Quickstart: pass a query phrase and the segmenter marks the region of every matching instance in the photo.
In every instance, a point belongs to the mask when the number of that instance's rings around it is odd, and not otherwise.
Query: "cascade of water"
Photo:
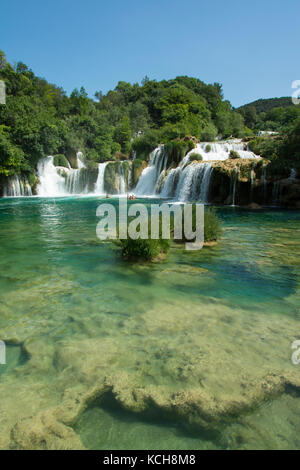
[[[78,170],[83,169],[81,168],[86,168],[86,167],[83,161],[83,156],[82,152],[78,151],[76,155],[77,159],[77,166]]]
[[[187,166],[183,170],[179,169],[179,180],[176,189],[175,198],[180,201],[186,202],[187,201],[195,201],[199,200],[204,203],[208,201],[208,196],[211,176],[213,169],[211,165],[207,163],[202,163],[198,164],[191,164]],[[173,172],[171,177],[175,176],[175,172]],[[167,180],[166,183],[171,184]]]
[[[201,165],[202,169],[203,167],[202,174],[201,184],[200,191],[200,198],[199,198],[201,202],[206,203],[208,202],[209,193],[211,177],[213,171],[213,167],[209,164],[204,164]]]
[[[98,166],[98,173],[97,180],[95,184],[95,189],[94,191],[95,193],[100,195],[105,193],[104,188],[104,181],[105,169],[107,165],[107,162],[103,163],[100,163]]]
[[[124,175],[124,170],[123,165],[121,165],[120,172],[118,179],[118,194],[125,194],[126,190],[126,187]]]
[[[254,170],[255,169],[251,168],[250,175],[250,202],[254,201],[253,200],[253,196],[254,182],[254,177],[255,175]]]
[[[4,189],[3,196],[6,197],[26,197],[32,196],[32,191],[30,186],[26,178],[22,178],[18,176],[14,176],[8,180],[7,184]]]
[[[49,156],[39,161],[37,168],[37,172],[39,181],[37,188],[37,195],[42,197],[53,196],[64,196],[67,192],[65,186],[65,178],[57,173],[57,169],[53,163],[53,156]]]
[[[230,158],[230,151],[236,151],[240,158],[247,159],[259,159],[260,157],[256,155],[252,152],[244,148],[244,143],[240,140],[235,140],[233,141],[213,143],[208,142],[204,142],[197,144],[196,148],[188,153],[196,153],[202,156],[203,161],[224,161]]]
[[[127,176],[127,191],[131,189],[131,184],[132,172],[132,168],[133,167],[129,166]]]
[[[136,187],[135,192],[138,195],[154,195],[156,191],[156,187],[160,176],[162,171],[166,170],[167,161],[168,157],[162,145],[154,150],[151,154],[149,163],[148,167],[144,169]]]
[[[289,179],[293,181],[294,180],[296,179],[297,175],[297,173],[295,169],[291,169]]]
[[[83,161],[83,156],[82,152],[77,152],[76,156],[77,158],[77,169],[71,169],[67,171],[65,183],[66,187],[66,192],[69,194],[84,194],[88,193],[88,181],[86,172],[81,170],[87,169]]]
[[[177,167],[179,168],[169,170],[169,171],[166,177],[162,183],[161,191],[160,192],[160,196],[164,198],[169,198],[174,197],[176,189],[179,179],[181,171],[182,171],[180,167]]]

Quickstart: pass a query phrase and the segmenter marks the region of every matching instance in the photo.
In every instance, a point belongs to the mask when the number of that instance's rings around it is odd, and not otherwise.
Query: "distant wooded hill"
[[[292,106],[293,104],[291,98],[292,97],[282,97],[280,98],[260,99],[250,103],[243,105],[236,109],[241,110],[246,110],[247,108],[254,107],[256,111],[257,115],[263,112],[267,112],[273,109],[273,108],[284,107]]]

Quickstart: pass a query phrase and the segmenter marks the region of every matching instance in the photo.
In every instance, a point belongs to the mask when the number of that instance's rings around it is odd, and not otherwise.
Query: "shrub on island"
[[[205,210],[204,217],[204,244],[208,244],[212,242],[217,242],[220,238],[222,234],[222,228],[220,220],[217,215],[214,208],[209,208]],[[193,204],[192,217],[192,227],[194,231],[196,227],[196,204]],[[194,240],[187,240],[183,233],[182,239],[177,239],[173,241],[180,243],[192,242]],[[184,212],[182,216],[183,218],[183,227],[184,225]]]
[[[128,239],[118,241],[121,247],[122,255],[126,260],[131,260],[152,261],[159,258],[168,252],[170,247],[170,240],[162,239],[155,240],[151,239],[136,239],[126,238]]]
[[[189,160],[192,161],[202,161],[203,159],[202,155],[194,152],[189,156]]]
[[[219,240],[222,234],[222,227],[220,221],[213,208],[209,208],[209,209],[205,211],[204,218],[204,241],[207,242],[215,242]]]
[[[231,150],[229,156],[230,159],[239,159],[240,157],[238,153],[239,152],[234,151],[236,150]]]

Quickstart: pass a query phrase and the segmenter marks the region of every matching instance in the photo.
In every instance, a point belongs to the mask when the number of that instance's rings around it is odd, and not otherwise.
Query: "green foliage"
[[[134,240],[130,238],[119,241],[121,247],[123,258],[130,260],[152,261],[160,255],[169,251],[170,245],[170,241],[163,239],[154,240],[150,238],[148,239],[140,239]]]
[[[205,208],[204,219],[204,242],[214,242],[219,240],[222,234],[222,228],[220,220],[217,215],[214,208]],[[193,204],[192,211],[192,226],[193,230],[196,230],[196,221],[197,223],[196,214],[196,204]],[[179,243],[184,243],[192,240],[187,240],[183,233],[183,238],[174,240]],[[182,218],[182,222],[184,227],[184,212]],[[174,216],[172,222],[172,228],[174,225]]]
[[[131,186],[132,188],[136,186],[138,182],[140,176],[146,164],[145,161],[144,161],[140,159],[134,159],[132,163],[131,183]]]
[[[94,168],[97,163],[122,158],[129,158],[134,150],[139,159],[147,160],[151,151],[160,143],[168,146],[169,163],[178,161],[188,151],[192,149],[189,136],[204,140],[214,140],[218,133],[225,137],[231,135],[239,136],[245,133],[242,116],[233,110],[229,102],[224,100],[221,86],[217,83],[208,85],[198,79],[184,76],[169,80],[156,81],[145,78],[141,84],[131,84],[120,80],[115,89],[104,95],[100,90],[95,93],[96,101],[90,100],[84,88],[75,89],[68,98],[63,90],[38,77],[21,61],[14,68],[7,62],[4,53],[0,51],[0,80],[4,80],[7,92],[7,106],[0,105],[1,142],[1,174],[6,175],[17,173],[34,173],[39,160],[48,155],[64,155],[74,167],[76,151],[81,151],[86,158],[88,167]]]
[[[66,157],[62,154],[57,154],[56,156],[55,154],[53,161],[55,166],[60,166],[68,168],[69,167],[69,163]]]
[[[115,129],[114,136],[115,141],[119,143],[121,147],[121,151],[125,153],[129,153],[131,149],[131,142],[130,144],[131,137],[131,133],[130,120],[128,116],[123,116],[119,123],[117,125]]]
[[[149,129],[145,134],[140,137],[137,137],[132,143],[132,148],[136,153],[138,157],[139,158],[147,160],[151,151],[155,149],[159,143],[159,134],[158,130],[153,129]]]
[[[205,152],[207,153],[211,152],[211,145],[209,144],[207,144],[205,148]]]
[[[201,140],[204,141],[214,141],[216,138],[217,134],[217,130],[214,124],[210,123],[206,125],[205,126],[201,132]]]
[[[24,155],[22,149],[12,143],[9,137],[9,129],[4,126],[0,126],[0,175],[9,176],[19,173],[22,167],[24,160]]]
[[[197,153],[191,153],[189,157],[190,161],[202,161],[203,159],[202,155]]]
[[[186,139],[179,139],[173,140],[169,142],[165,145],[165,151],[167,152],[168,156],[168,161],[169,165],[172,163],[178,164],[186,154],[188,152],[194,148],[195,146],[194,141],[188,138]]]
[[[238,152],[237,152],[233,150],[231,150],[229,156],[230,159],[236,159],[240,158]]]
[[[214,208],[210,208],[205,211],[204,218],[204,238],[205,242],[218,241],[222,234],[222,227],[219,219],[216,214]]]

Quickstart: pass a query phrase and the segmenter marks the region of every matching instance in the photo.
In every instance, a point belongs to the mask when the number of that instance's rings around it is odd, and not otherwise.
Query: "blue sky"
[[[30,66],[36,74],[62,87],[69,93],[76,87],[84,86],[91,97],[96,90],[107,91],[114,88],[119,80],[139,83],[145,75],[158,80],[172,78],[179,75],[195,76],[208,83],[222,82],[225,97],[235,106],[263,97],[291,96],[291,82],[300,78],[299,46],[300,42],[300,0],[251,0],[214,0],[83,0],[5,0],[1,4],[0,48],[5,52],[9,61],[14,62],[20,60]]]

